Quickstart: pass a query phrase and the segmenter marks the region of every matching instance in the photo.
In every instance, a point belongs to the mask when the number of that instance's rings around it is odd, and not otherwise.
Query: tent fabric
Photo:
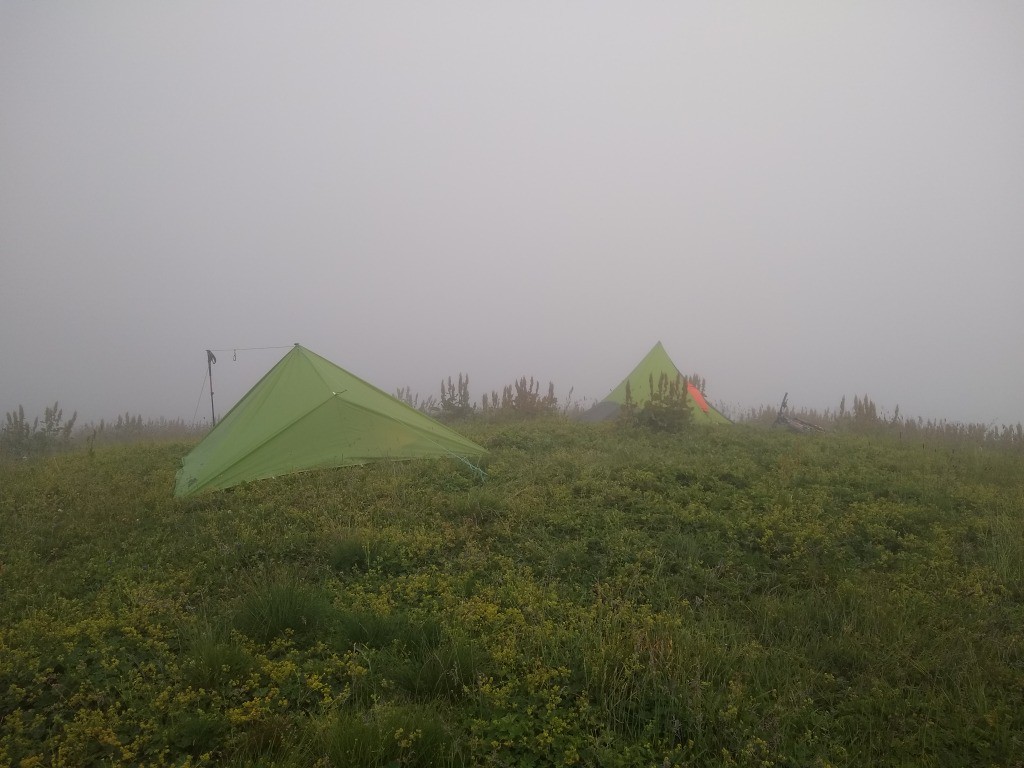
[[[641,407],[651,398],[651,380],[657,383],[663,373],[675,380],[684,378],[659,341],[624,380],[603,400],[584,413],[581,418],[586,421],[604,421],[615,417],[626,400],[627,384],[633,403]],[[710,406],[697,388],[687,381],[688,401],[692,401],[691,410],[695,422],[709,424],[729,424],[730,420]]]
[[[294,346],[229,412],[184,459],[176,477],[175,496],[184,496],[208,489],[223,489],[246,481],[319,468],[356,465],[384,459],[399,460],[445,456],[467,457],[485,454],[485,449],[300,345]]]
[[[688,381],[687,384],[687,389],[689,396],[698,407],[706,414],[709,412],[710,407],[697,387]]]

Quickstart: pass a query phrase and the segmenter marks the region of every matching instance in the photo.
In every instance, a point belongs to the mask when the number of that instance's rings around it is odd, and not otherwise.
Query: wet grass
[[[299,475],[181,500],[171,497],[174,470],[189,444],[121,446],[0,465],[0,764],[49,765],[760,765],[1015,765],[1024,749],[1024,461],[1018,453],[851,435],[798,436],[739,427],[663,435],[555,421],[461,425],[461,431],[490,448],[485,484],[454,461],[395,463]]]

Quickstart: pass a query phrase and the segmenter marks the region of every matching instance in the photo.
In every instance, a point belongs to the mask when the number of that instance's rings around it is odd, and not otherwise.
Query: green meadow
[[[888,435],[793,434],[746,425],[661,434],[615,424],[590,426],[553,417],[513,423],[465,422],[457,430],[488,448],[485,481],[457,461],[421,461],[312,472],[177,500],[171,495],[175,470],[195,440],[108,445],[0,464],[0,766],[101,766],[1003,766],[1024,765],[1024,454],[1018,451]]]

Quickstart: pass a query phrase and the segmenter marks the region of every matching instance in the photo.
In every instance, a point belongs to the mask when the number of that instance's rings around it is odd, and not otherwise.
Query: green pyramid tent
[[[399,460],[443,456],[478,456],[486,452],[483,448],[314,353],[296,344],[229,412],[183,460],[176,479],[175,496],[183,496],[207,489],[223,489],[245,481],[313,469],[362,464],[381,459]]]
[[[627,384],[632,400],[637,406],[641,406],[650,399],[652,378],[656,385],[663,373],[674,380],[684,378],[659,341],[625,379],[603,400],[584,413],[581,418],[586,421],[603,421],[616,417],[626,400]],[[727,424],[731,421],[709,405],[698,388],[687,381],[687,400],[690,405],[695,423],[714,424]]]

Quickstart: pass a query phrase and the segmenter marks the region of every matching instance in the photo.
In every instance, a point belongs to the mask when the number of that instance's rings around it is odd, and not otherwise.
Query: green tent
[[[356,465],[382,459],[398,460],[444,456],[466,457],[483,455],[485,450],[427,416],[356,377],[327,360],[296,344],[229,412],[183,460],[176,479],[175,496],[184,496],[206,489],[223,489],[245,481],[318,468]]]
[[[680,380],[684,378],[659,341],[625,379],[603,400],[584,413],[581,418],[586,421],[602,421],[614,418],[626,400],[627,384],[633,402],[640,407],[651,398],[651,384],[652,378],[656,387],[662,374],[668,375],[671,380]],[[731,423],[729,419],[709,405],[699,389],[691,383],[687,381],[687,398],[695,423],[714,424],[726,424]]]

